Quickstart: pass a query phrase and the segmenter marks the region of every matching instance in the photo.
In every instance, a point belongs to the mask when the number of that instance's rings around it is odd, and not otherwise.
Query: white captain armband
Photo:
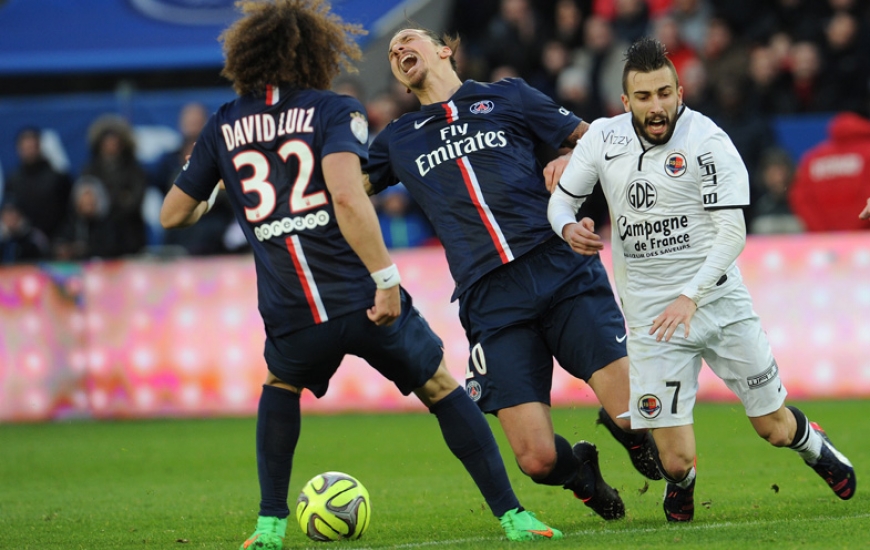
[[[382,290],[391,288],[400,284],[401,280],[397,266],[393,264],[388,267],[370,274],[376,284],[377,288]]]

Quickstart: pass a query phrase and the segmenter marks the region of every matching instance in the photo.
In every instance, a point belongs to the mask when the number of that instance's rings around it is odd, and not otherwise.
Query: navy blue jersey
[[[370,147],[368,161],[364,166],[376,192],[402,181],[427,215],[445,249],[448,263],[456,285],[454,299],[486,273],[521,256],[553,235],[547,217],[549,195],[543,179],[542,168],[535,155],[536,146],[543,143],[557,149],[582,120],[520,79],[509,78],[491,84],[467,80],[448,102],[427,105],[394,121],[379,133]]]
[[[330,153],[351,152],[366,159],[367,123],[364,109],[358,100],[327,91],[284,89],[269,86],[265,94],[250,94],[223,105],[208,121],[194,148],[189,163],[174,182],[186,193],[197,200],[207,200],[218,180],[223,179],[235,216],[252,248],[256,266],[259,309],[269,335],[280,336],[371,305],[376,288],[366,268],[341,235],[321,168],[321,159]]]

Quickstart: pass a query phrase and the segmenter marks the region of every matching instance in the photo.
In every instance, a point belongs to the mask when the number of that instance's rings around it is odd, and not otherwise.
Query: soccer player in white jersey
[[[556,185],[547,211],[552,227],[578,254],[595,255],[604,247],[590,219],[575,220],[578,209],[599,179],[611,211],[614,275],[629,329],[628,346],[631,386],[630,410],[632,429],[651,428],[659,453],[659,466],[667,482],[663,507],[668,521],[690,521],[694,515],[695,459],[696,454],[692,415],[702,358],[740,399],[755,431],[774,446],[792,448],[824,479],[840,499],[851,499],[857,486],[853,465],[831,444],[824,431],[795,407],[783,405],[787,394],[769,344],[735,262],[745,244],[746,232],[741,208],[749,204],[749,183],[746,168],[729,137],[707,117],[684,106],[678,76],[661,42],[643,37],[628,49],[623,75],[623,102],[626,114],[594,121],[566,163],[547,167],[548,185]]]

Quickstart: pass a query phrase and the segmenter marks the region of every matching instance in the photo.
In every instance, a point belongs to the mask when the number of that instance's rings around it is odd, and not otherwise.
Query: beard
[[[656,118],[663,118],[663,122],[667,129],[663,134],[654,135],[650,134],[647,128],[650,119],[642,120],[632,112],[632,123],[637,133],[645,140],[654,145],[661,145],[668,142],[674,133],[676,120],[679,118],[679,110],[676,111],[673,117],[666,115]]]

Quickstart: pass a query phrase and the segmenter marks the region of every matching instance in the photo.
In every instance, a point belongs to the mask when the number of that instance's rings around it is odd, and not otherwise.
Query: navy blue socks
[[[292,391],[264,384],[259,404],[256,434],[256,447],[258,474],[261,493],[260,516],[273,516],[285,519],[289,514],[287,499],[294,452],[299,438],[301,421],[300,412],[300,396]]]
[[[462,463],[475,482],[495,516],[500,517],[509,510],[521,507],[511,486],[496,442],[489,425],[483,414],[460,386],[429,409],[437,418],[445,441],[452,452]]]

